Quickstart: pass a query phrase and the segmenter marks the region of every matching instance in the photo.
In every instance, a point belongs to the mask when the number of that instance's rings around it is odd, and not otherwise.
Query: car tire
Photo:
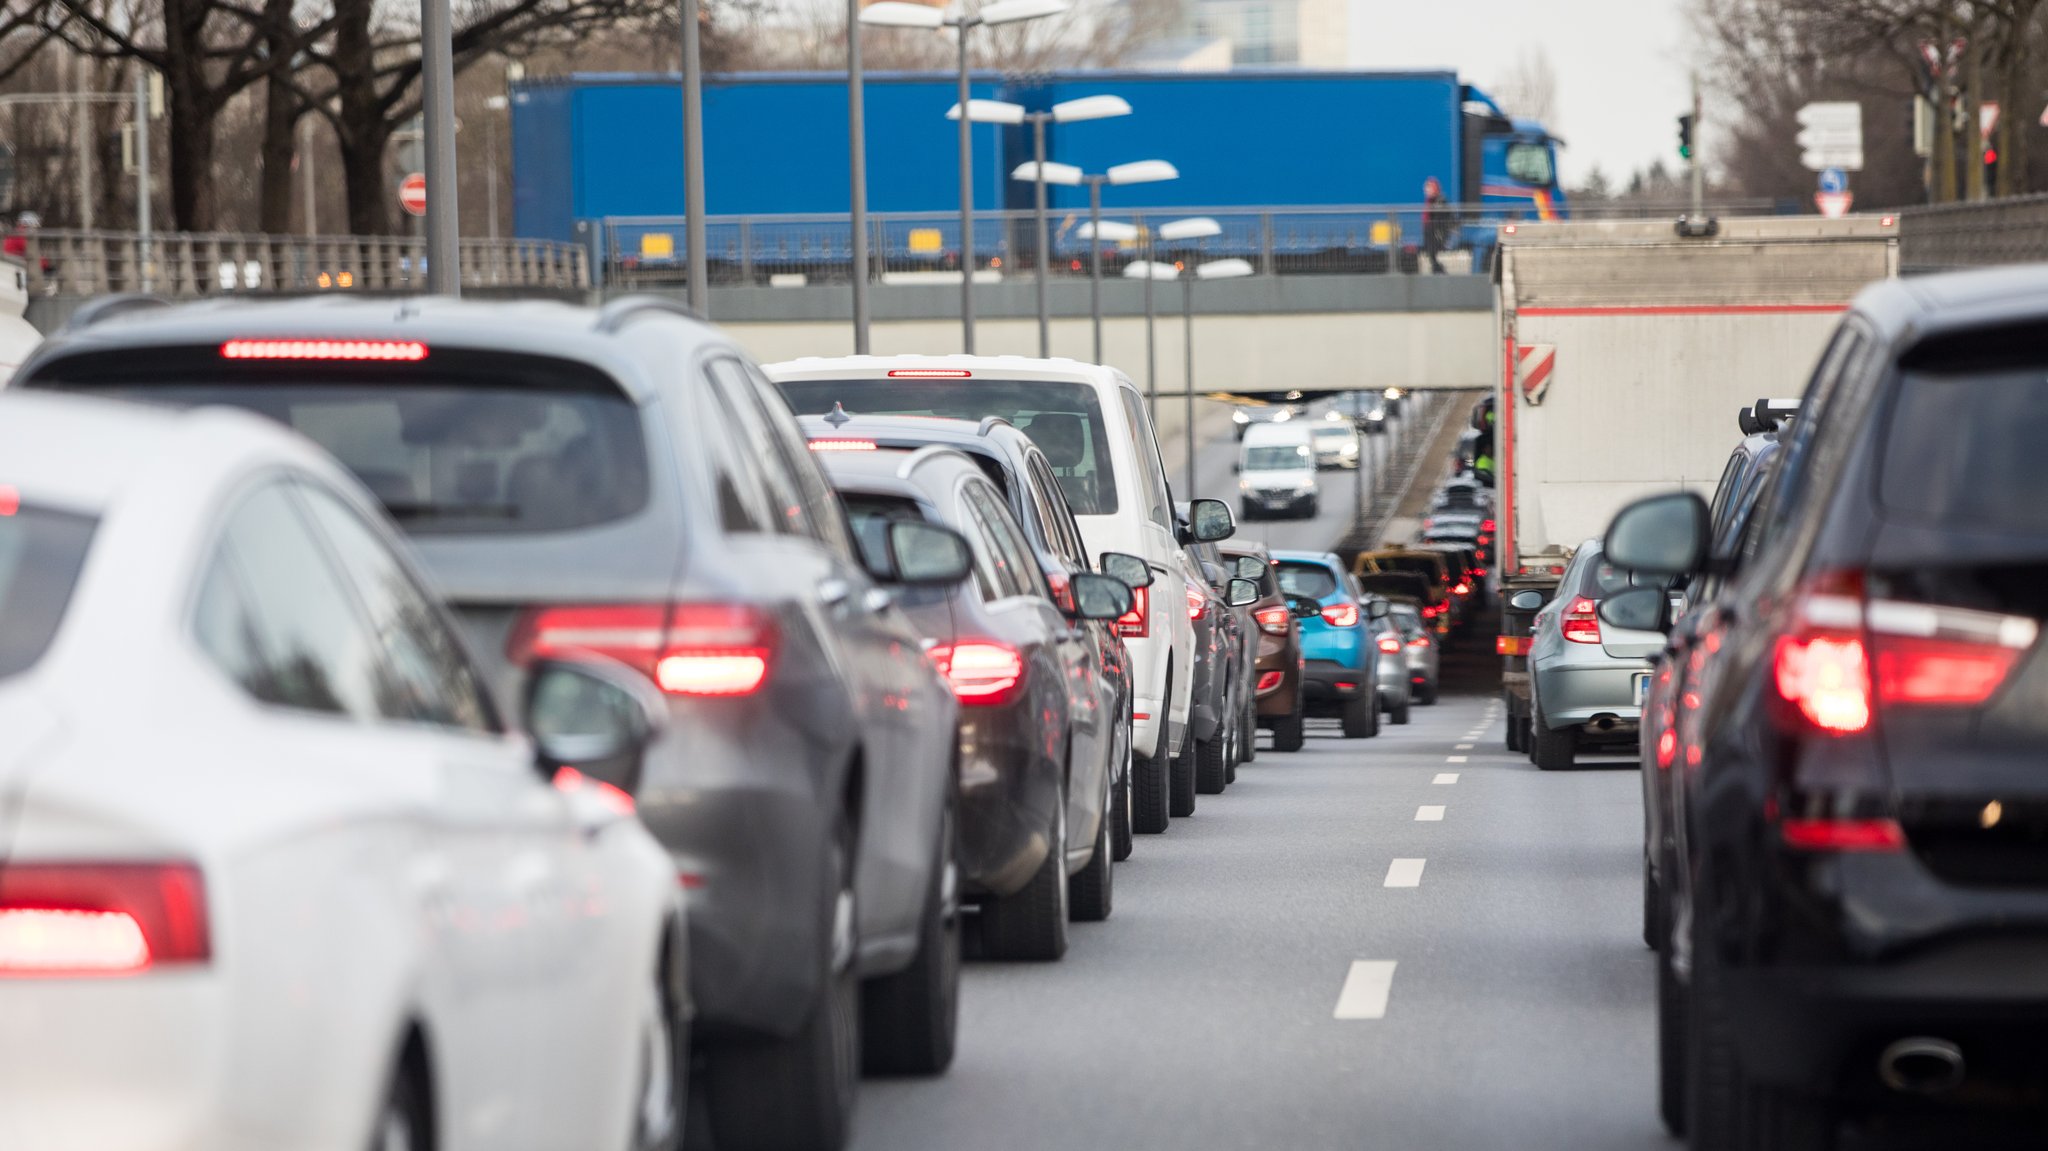
[[[1418,702],[1425,706],[1435,706],[1438,701],[1438,687],[1435,682],[1431,681],[1420,686]]]
[[[1122,736],[1122,767],[1120,781],[1113,773],[1110,821],[1111,827],[1112,859],[1118,863],[1130,858],[1134,848],[1134,812],[1133,789],[1137,765],[1131,748],[1132,736],[1127,723]]]
[[[1172,817],[1183,818],[1194,815],[1198,793],[1198,752],[1205,742],[1195,739],[1191,731],[1186,735],[1181,753],[1170,761],[1169,787],[1170,809]]]
[[[1167,831],[1171,818],[1170,778],[1171,761],[1163,750],[1158,755],[1134,757],[1133,766],[1134,783],[1133,790],[1133,828],[1140,834],[1158,834]],[[1162,731],[1160,739],[1163,746],[1166,737]]]
[[[1574,766],[1579,731],[1576,725],[1553,729],[1539,722],[1532,722],[1531,728],[1530,753],[1531,759],[1539,769],[1548,771],[1569,769]]]
[[[953,1061],[956,1043],[962,946],[958,872],[955,851],[955,818],[950,799],[942,817],[939,845],[922,915],[917,954],[911,965],[900,973],[867,980],[862,989],[863,1070],[870,1075],[929,1076],[944,1073]]]
[[[432,1102],[428,1094],[423,1073],[412,1058],[407,1058],[396,1068],[374,1121],[369,1144],[370,1151],[426,1151],[433,1146]]]
[[[1678,981],[1667,954],[1657,956],[1658,980],[1659,1113],[1666,1130],[1676,1139],[1686,1135],[1688,1015],[1687,991]]]
[[[713,1134],[719,1151],[838,1151],[849,1139],[860,1073],[860,983],[856,968],[858,913],[854,874],[855,840],[850,819],[842,815],[827,850],[822,965],[818,996],[801,1026],[789,1037],[736,1042],[713,1053],[707,1061],[705,1084]]]
[[[1257,508],[1250,502],[1241,502],[1239,520],[1243,522],[1257,522],[1260,518]]]
[[[1714,944],[1696,928],[1694,934],[1692,982],[1686,1001],[1684,1072],[1686,1080],[1686,1129],[1695,1151],[1743,1151],[1743,1132],[1739,1109],[1743,1092],[1734,1046],[1733,1028],[1723,998],[1718,956],[1713,954]]]
[[[1406,699],[1390,710],[1390,718],[1392,723],[1397,726],[1410,724],[1412,703]]]
[[[1286,753],[1299,752],[1305,743],[1305,721],[1303,697],[1297,686],[1292,712],[1276,720],[1273,727],[1275,751]]]
[[[1250,763],[1256,760],[1258,731],[1256,705],[1248,703],[1242,710],[1240,732],[1238,744],[1240,751],[1239,763]]]
[[[1306,513],[1301,518],[1312,520],[1318,518],[1320,511],[1320,504],[1319,497],[1315,497],[1308,501]]]
[[[1044,861],[1024,887],[1011,895],[992,899],[982,905],[980,920],[983,953],[988,959],[1016,961],[1055,961],[1066,953],[1069,910],[1066,865],[1066,795],[1063,787],[1056,799],[1056,809],[1048,836],[1048,850]]]
[[[1221,794],[1225,789],[1228,781],[1227,737],[1220,729],[1216,737],[1206,741],[1198,741],[1196,745],[1195,788],[1197,793],[1205,795]]]
[[[1520,718],[1510,711],[1505,721],[1504,745],[1507,751],[1514,752],[1521,752],[1525,750]]]
[[[1378,735],[1379,706],[1376,691],[1361,691],[1359,695],[1344,704],[1341,719],[1344,738],[1368,738]]]
[[[1113,905],[1113,876],[1110,819],[1106,804],[1104,816],[1099,824],[1092,855],[1087,867],[1068,878],[1070,917],[1077,922],[1099,922],[1109,918]]]

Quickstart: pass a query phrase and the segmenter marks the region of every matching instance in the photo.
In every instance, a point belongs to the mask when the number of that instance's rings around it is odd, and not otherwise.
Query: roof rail
[[[120,293],[91,300],[83,304],[72,313],[65,324],[65,331],[79,330],[113,317],[118,314],[144,307],[170,307],[172,302],[161,296],[147,293]]]
[[[992,429],[998,425],[1015,427],[1010,420],[1001,416],[992,415],[983,418],[978,426],[977,435],[986,437]]]
[[[944,444],[928,444],[914,450],[899,466],[895,474],[897,478],[909,479],[916,468],[920,466],[929,459],[939,455],[960,454],[952,446]]]
[[[706,317],[679,300],[668,297],[649,294],[635,294],[618,298],[606,304],[601,308],[593,330],[600,334],[614,334],[628,321],[648,312],[659,312],[708,323]]]

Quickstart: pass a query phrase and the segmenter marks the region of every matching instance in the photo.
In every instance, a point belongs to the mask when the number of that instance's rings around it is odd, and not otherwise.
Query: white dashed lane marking
[[[1383,1018],[1386,1013],[1396,961],[1382,960],[1353,960],[1345,980],[1334,1013],[1334,1018],[1340,1020],[1374,1020]]]
[[[1385,888],[1412,888],[1419,887],[1426,860],[1419,858],[1398,858],[1391,861],[1384,883]]]
[[[1455,785],[1459,778],[1459,773],[1453,772],[1443,772],[1435,775],[1432,781],[1433,785]]]
[[[1445,819],[1446,805],[1424,805],[1419,807],[1415,817],[1415,821],[1441,821]]]
[[[1447,757],[1446,762],[1451,763],[1466,763],[1469,757],[1462,755],[1453,755]]]
[[[1455,745],[1453,750],[1466,751],[1473,750],[1475,745],[1472,743],[1460,743]]]

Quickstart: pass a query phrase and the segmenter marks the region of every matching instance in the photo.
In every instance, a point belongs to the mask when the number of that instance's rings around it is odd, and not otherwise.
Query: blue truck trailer
[[[1422,229],[1418,203],[1430,178],[1458,208],[1453,243],[1484,259],[1501,220],[1561,217],[1567,208],[1555,174],[1557,141],[1541,124],[1511,119],[1488,97],[1450,72],[1257,70],[1212,73],[1081,71],[1011,77],[990,73],[974,77],[973,95],[1041,109],[1078,97],[1113,93],[1132,104],[1129,117],[1048,126],[1047,158],[1092,172],[1135,159],[1167,159],[1181,172],[1175,181],[1104,188],[1104,209],[1112,218],[1144,221],[1199,211],[1225,227],[1205,251],[1344,270],[1412,266]],[[683,189],[680,83],[674,74],[580,74],[517,84],[512,92],[515,224],[519,236],[568,240],[596,236],[612,261],[653,267],[679,261]],[[714,75],[703,86],[708,256],[722,279],[797,266],[814,274],[849,259],[846,86],[843,72]],[[944,117],[956,100],[955,77],[942,73],[881,73],[866,78],[869,204],[877,219],[874,247],[887,266],[949,268],[958,246],[957,128]],[[1032,155],[1030,127],[985,124],[974,127],[975,207],[1021,213],[1032,204],[1033,188],[1008,174]],[[1021,268],[1034,262],[1032,230],[1013,217],[976,220],[977,265]],[[1072,261],[1087,250],[1071,233],[1087,207],[1086,188],[1050,188],[1056,219],[1053,260]]]

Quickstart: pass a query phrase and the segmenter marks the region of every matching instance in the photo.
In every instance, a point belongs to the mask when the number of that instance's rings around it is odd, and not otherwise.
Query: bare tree
[[[1548,54],[1540,47],[1522,49],[1510,71],[1497,84],[1494,94],[1504,110],[1513,116],[1539,121],[1557,130],[1558,77]]]

